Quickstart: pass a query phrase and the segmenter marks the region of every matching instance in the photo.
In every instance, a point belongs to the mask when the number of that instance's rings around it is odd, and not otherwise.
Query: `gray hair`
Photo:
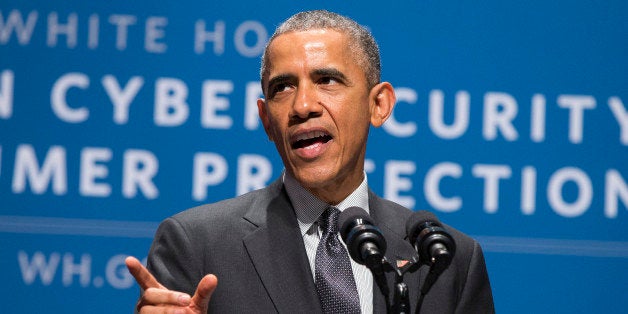
[[[332,29],[347,35],[349,38],[350,48],[365,73],[369,89],[379,83],[381,70],[379,48],[372,34],[364,27],[360,25],[355,21],[347,17],[331,12],[323,10],[314,10],[295,14],[279,25],[269,40],[264,51],[261,61],[260,78],[264,95],[267,92],[264,87],[264,77],[269,74],[269,61],[267,55],[269,47],[273,40],[279,36],[286,33],[291,32],[305,31],[317,29]]]

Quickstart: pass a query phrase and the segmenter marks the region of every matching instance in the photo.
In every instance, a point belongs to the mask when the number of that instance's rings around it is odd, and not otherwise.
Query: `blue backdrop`
[[[488,1],[478,2],[417,1],[385,4],[370,1],[300,5],[285,1],[262,3],[251,1],[4,1],[0,5],[0,275],[0,313],[124,313],[132,311],[139,290],[123,265],[125,255],[145,257],[158,221],[189,207],[234,196],[270,183],[282,170],[281,162],[257,119],[259,56],[268,37],[282,20],[299,10],[323,8],[345,14],[368,26],[378,40],[382,52],[383,78],[395,86],[399,100],[393,116],[382,128],[372,130],[368,151],[369,183],[378,194],[414,209],[432,209],[440,219],[477,238],[484,247],[497,310],[502,313],[621,313],[628,307],[628,157],[628,3],[624,1]]]

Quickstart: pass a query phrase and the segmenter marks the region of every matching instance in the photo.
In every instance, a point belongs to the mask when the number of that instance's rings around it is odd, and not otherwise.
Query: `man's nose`
[[[292,116],[296,118],[305,119],[314,116],[319,116],[322,112],[322,107],[317,96],[316,90],[316,86],[306,85],[300,85],[297,90],[297,94],[294,101],[292,108]]]

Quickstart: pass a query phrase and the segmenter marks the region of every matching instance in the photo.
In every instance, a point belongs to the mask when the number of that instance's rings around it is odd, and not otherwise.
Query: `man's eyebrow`
[[[311,71],[311,75],[320,76],[329,76],[333,77],[338,78],[345,81],[347,80],[347,77],[342,72],[335,68],[321,68],[319,69],[315,69]]]
[[[291,80],[294,79],[294,75],[288,74],[279,74],[269,79],[268,83],[268,87],[270,87],[276,84],[286,82]]]

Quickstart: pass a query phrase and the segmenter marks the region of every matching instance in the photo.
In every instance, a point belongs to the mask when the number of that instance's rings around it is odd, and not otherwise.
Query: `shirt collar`
[[[331,205],[319,199],[304,188],[290,175],[284,171],[283,178],[283,182],[290,200],[295,211],[302,237],[312,228],[312,227],[324,210]],[[364,173],[364,178],[360,185],[345,199],[335,206],[341,211],[354,206],[360,207],[369,213],[368,198],[368,186],[366,173]]]

